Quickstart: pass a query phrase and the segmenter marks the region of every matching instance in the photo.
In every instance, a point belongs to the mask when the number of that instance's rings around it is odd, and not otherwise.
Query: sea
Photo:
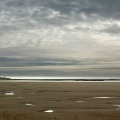
[[[28,76],[30,77],[26,76],[28,77],[24,76],[6,76],[8,77],[4,77],[3,79],[0,79],[0,82],[120,82],[120,78],[118,77],[54,77],[48,76],[46,77],[42,76],[44,77],[39,76],[35,77],[37,76]]]

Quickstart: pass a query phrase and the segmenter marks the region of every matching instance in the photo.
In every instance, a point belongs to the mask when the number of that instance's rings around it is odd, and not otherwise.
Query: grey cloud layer
[[[85,17],[88,20],[92,19],[92,20],[96,18],[97,17],[103,19],[101,20],[107,19],[111,19],[109,18],[115,19],[119,19],[120,3],[120,1],[118,0],[113,1],[111,0],[83,0],[73,0],[75,1],[69,0],[64,1],[62,0],[52,0],[48,1],[42,0],[12,0],[10,1],[6,1],[1,3],[1,14],[5,16],[3,17],[9,18],[9,22],[5,22],[7,23],[11,22],[13,24],[15,21],[19,26],[21,22],[22,23],[24,27],[24,25],[34,25],[38,23],[41,24],[41,23],[53,25],[57,25],[57,26],[66,24],[72,21],[86,20]]]
[[[67,15],[65,16],[75,15],[73,14],[79,15],[81,13],[85,13],[87,15],[95,14],[100,15],[105,17],[109,17],[114,19],[115,18],[119,18],[120,2],[119,0],[87,0],[73,0],[75,1],[69,0],[65,0],[67,1],[61,0],[52,0],[48,1],[42,0],[11,0],[12,1],[8,1],[4,2],[4,5],[11,9],[19,9],[34,8],[38,8],[37,10],[33,11],[33,13],[32,15],[36,14],[35,17],[39,16],[40,15],[39,10],[48,10],[50,9],[56,11],[60,12],[61,15]],[[44,11],[44,15],[45,15],[45,11]],[[49,12],[51,11],[47,11]],[[43,15],[42,13],[41,15]]]
[[[23,28],[25,30],[33,29],[31,28],[38,29],[44,28],[46,29],[51,26],[54,27],[54,26],[59,27],[63,26],[62,30],[67,25],[76,23],[86,23],[93,24],[99,20],[104,21],[102,20],[111,19],[118,20],[120,15],[119,16],[120,6],[120,1],[116,0],[115,1],[109,0],[84,0],[73,0],[75,1],[69,0],[64,1],[62,0],[52,0],[48,1],[42,0],[8,0],[10,1],[4,0],[6,1],[0,1],[1,2],[0,9],[1,10],[0,15],[1,24],[0,25],[0,32],[1,34],[8,33],[13,34],[17,31],[22,32]],[[80,26],[82,25],[78,26],[79,30],[83,29],[84,28]],[[90,29],[90,25],[89,24],[88,29],[89,30]],[[115,32],[114,29],[113,32]],[[86,28],[85,26],[84,29]]]

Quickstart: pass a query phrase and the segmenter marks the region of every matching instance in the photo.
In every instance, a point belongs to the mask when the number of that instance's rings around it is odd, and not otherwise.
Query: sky
[[[120,0],[0,0],[0,76],[50,76],[57,77],[55,76],[68,77],[120,77],[120,13]]]

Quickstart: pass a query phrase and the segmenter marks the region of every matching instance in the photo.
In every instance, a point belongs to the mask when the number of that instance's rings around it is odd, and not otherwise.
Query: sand
[[[119,120],[120,118],[120,82],[66,82],[29,82],[31,83],[25,82],[10,82],[4,83],[6,82],[0,82],[0,120]]]

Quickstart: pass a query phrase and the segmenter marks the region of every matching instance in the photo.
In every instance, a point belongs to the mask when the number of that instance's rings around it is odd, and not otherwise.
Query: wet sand
[[[0,82],[0,120],[119,120],[120,118],[120,82],[66,82],[18,82],[20,83],[14,82]]]

